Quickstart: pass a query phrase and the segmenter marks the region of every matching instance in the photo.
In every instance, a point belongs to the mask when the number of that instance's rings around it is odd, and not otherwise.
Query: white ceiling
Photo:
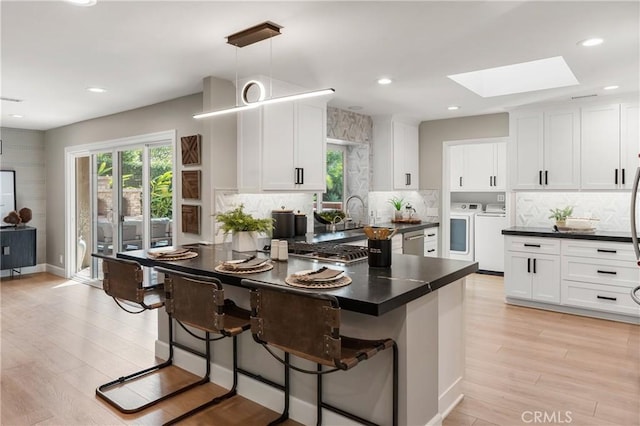
[[[619,84],[618,93],[639,91],[640,24],[638,2],[588,1],[508,2],[502,1],[386,2],[314,2],[114,1],[100,0],[94,7],[80,7],[61,1],[38,2],[1,0],[1,96],[25,100],[20,103],[1,101],[1,126],[44,130],[159,102],[202,91],[202,78],[211,75],[231,80],[260,73],[310,89],[333,87],[336,91],[328,104],[341,108],[361,105],[363,114],[400,114],[420,121],[499,112],[515,106],[592,94],[605,95],[602,86]],[[484,99],[450,80],[447,75],[534,60],[562,55],[577,78],[580,85]],[[282,35],[268,41],[238,49],[226,44],[226,36],[267,20],[283,25]],[[577,45],[577,41],[596,36],[604,38],[602,46],[586,48]],[[395,82],[387,87],[375,83],[380,76],[390,76]],[[99,95],[85,90],[91,86],[105,87],[109,92]],[[448,105],[460,105],[459,111],[447,111]],[[24,118],[13,118],[10,114],[21,114]]]

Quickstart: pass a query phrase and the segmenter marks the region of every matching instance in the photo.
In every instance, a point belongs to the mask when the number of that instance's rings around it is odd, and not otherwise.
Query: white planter
[[[257,232],[243,231],[241,232],[234,232],[232,235],[232,250],[238,252],[257,251]]]

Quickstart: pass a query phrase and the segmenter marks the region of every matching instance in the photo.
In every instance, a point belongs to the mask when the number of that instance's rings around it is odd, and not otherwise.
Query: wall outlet
[[[505,200],[505,195],[503,194],[498,194],[497,197],[497,201],[500,202],[504,202]]]
[[[64,256],[65,255],[61,254],[59,256],[59,262],[61,265],[64,264]]]

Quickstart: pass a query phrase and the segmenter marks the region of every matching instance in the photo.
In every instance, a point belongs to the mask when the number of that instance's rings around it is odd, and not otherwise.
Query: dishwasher
[[[424,256],[424,234],[423,229],[419,231],[415,231],[409,232],[403,234],[403,254],[408,254],[413,255]]]

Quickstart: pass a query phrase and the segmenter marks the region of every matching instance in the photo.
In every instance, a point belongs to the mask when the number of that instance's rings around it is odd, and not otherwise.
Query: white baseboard
[[[457,405],[463,398],[464,396],[462,392],[462,383],[463,377],[459,376],[438,398],[439,413],[442,419],[446,418],[448,415]]]
[[[284,400],[283,392],[261,382],[240,374],[238,380],[238,394],[278,413],[282,412]],[[290,418],[303,424],[316,424],[316,409],[315,405],[291,395],[290,400],[289,414]],[[196,375],[203,375],[206,368],[202,358],[191,353],[174,347],[174,365],[184,369]],[[216,379],[211,381],[227,389],[231,387],[233,380],[232,371],[212,362],[211,367],[211,377]],[[323,423],[335,426],[356,426],[360,424],[327,410],[323,410]],[[169,349],[167,342],[155,341],[156,356],[163,359],[168,359]],[[441,426],[441,423],[430,423],[429,426]]]
[[[47,265],[43,264],[36,264],[38,265],[28,267],[20,268],[15,268],[21,271],[21,274],[28,274],[44,272],[47,270]],[[8,269],[0,271],[0,277],[4,278],[5,277],[11,277],[11,271],[12,270]],[[21,275],[15,272],[13,277],[18,277]]]
[[[66,278],[66,273],[65,269],[51,264],[46,264],[46,272],[48,272],[57,276],[64,278]]]
[[[424,426],[442,426],[443,418],[440,413],[438,413]]]

